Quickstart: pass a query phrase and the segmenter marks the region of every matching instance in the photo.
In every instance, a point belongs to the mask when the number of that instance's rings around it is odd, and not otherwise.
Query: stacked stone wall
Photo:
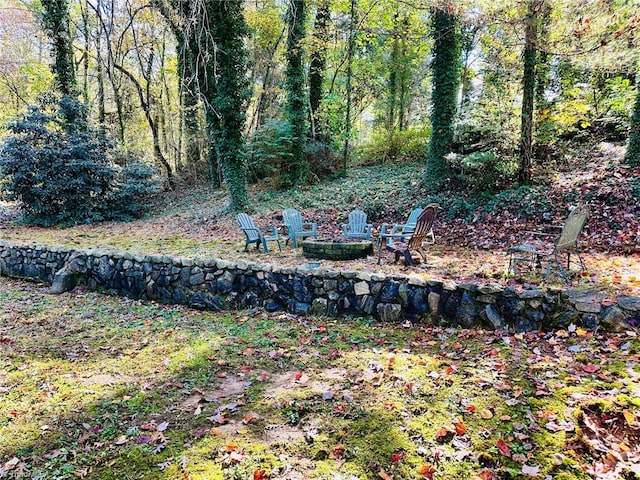
[[[417,276],[391,275],[318,268],[313,270],[304,266],[295,268],[211,259],[198,259],[151,256],[93,250],[82,251],[60,247],[48,247],[0,242],[0,271],[2,275],[49,283],[54,293],[62,293],[80,285],[104,293],[216,311],[257,307],[272,311],[285,311],[300,315],[351,316],[371,316],[383,322],[427,321],[453,327],[503,329],[510,328],[520,331],[566,328],[572,324],[590,329],[620,330],[637,325],[640,320],[640,297],[621,296],[614,302],[603,293],[578,289],[550,289],[532,288],[519,291],[495,284],[459,284],[425,279]]]

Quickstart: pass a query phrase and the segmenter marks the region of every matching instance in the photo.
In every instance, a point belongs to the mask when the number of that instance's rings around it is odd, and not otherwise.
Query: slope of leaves
[[[0,279],[0,478],[94,479],[139,478],[170,479],[436,479],[467,478],[482,479],[527,478],[596,479],[633,478],[640,467],[640,342],[633,331],[613,335],[588,332],[570,325],[567,331],[522,334],[446,329],[425,325],[376,325],[360,319],[331,320],[251,311],[219,315],[113,298],[82,291],[51,297],[45,287]]]

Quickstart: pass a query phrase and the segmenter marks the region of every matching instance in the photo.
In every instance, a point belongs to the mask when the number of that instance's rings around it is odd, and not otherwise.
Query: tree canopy
[[[485,188],[500,189],[520,181],[533,182],[544,162],[558,153],[558,142],[590,136],[629,143],[628,163],[637,164],[637,66],[640,19],[637,1],[532,0],[525,2],[479,2],[343,0],[238,1],[204,2],[198,0],[50,0],[39,2],[8,0],[0,10],[0,121],[24,112],[53,86],[62,94],[76,97],[86,105],[87,118],[115,140],[120,150],[162,170],[168,184],[223,183],[229,191],[233,210],[250,208],[246,182],[267,178],[275,188],[312,181],[358,163],[423,162],[426,190],[447,185],[478,187],[467,177],[471,170],[488,169],[492,180]]]

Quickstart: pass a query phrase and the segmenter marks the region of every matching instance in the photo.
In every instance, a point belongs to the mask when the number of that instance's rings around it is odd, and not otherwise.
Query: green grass
[[[363,319],[300,318],[284,313],[243,312],[216,314],[110,297],[79,290],[55,297],[47,293],[47,287],[0,278],[0,478],[85,479],[238,479],[265,478],[354,479],[465,479],[491,472],[494,478],[528,478],[522,467],[539,467],[539,478],[588,479],[588,466],[603,461],[604,454],[588,447],[585,438],[591,433],[579,419],[588,414],[596,424],[600,416],[626,418],[627,424],[617,429],[616,446],[623,442],[635,450],[640,400],[640,343],[632,334],[589,334],[585,332],[514,335],[498,332],[446,330],[428,325],[408,327],[375,324]]]

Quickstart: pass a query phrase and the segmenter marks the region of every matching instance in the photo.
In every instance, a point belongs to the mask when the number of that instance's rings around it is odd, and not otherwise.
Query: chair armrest
[[[308,222],[306,222],[302,224],[303,229],[306,229],[310,231],[315,232],[316,230],[316,223]]]
[[[263,226],[265,227],[260,227],[260,228],[262,231],[270,233],[272,235],[278,235],[277,227],[275,226]]]
[[[404,224],[394,224],[389,232],[389,234],[397,234],[401,233],[405,226]]]

